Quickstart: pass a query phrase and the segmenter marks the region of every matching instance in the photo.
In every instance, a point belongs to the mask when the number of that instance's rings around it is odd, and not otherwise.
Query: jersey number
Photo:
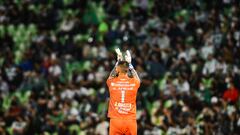
[[[121,90],[121,102],[124,103],[125,97],[125,90]]]

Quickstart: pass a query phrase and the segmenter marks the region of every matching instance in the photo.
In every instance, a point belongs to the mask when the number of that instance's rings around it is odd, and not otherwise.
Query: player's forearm
[[[117,77],[118,72],[117,74],[116,68],[117,62],[116,64],[110,73],[109,78],[112,78]]]
[[[131,74],[134,78],[135,78],[140,81],[140,79],[136,71],[130,63],[129,69]]]
[[[111,72],[109,76],[110,77],[116,77],[117,76],[117,72],[115,66],[114,68]]]
[[[140,79],[136,71],[134,70],[136,69],[131,69],[130,71],[134,78],[138,79],[140,82]]]

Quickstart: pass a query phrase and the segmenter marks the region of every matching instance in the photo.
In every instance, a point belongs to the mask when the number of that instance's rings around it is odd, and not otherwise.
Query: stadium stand
[[[133,55],[133,65],[140,75],[142,83],[138,93],[137,106],[138,135],[145,135],[209,135],[213,134],[222,135],[238,135],[240,131],[240,102],[239,98],[240,82],[240,2],[236,0],[0,0],[0,130],[0,134],[5,135],[102,135],[108,134],[109,123],[106,115],[107,109],[108,91],[106,87],[106,79],[116,59],[114,52],[114,47],[119,47],[124,50],[130,49]]]

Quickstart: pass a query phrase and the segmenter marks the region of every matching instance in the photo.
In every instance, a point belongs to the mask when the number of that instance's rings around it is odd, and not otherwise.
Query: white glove
[[[129,50],[128,50],[126,52],[125,59],[130,65],[132,60],[131,55]]]
[[[117,59],[118,61],[122,61],[123,60],[123,56],[119,48],[118,48],[116,49],[115,50],[116,54],[117,52]]]

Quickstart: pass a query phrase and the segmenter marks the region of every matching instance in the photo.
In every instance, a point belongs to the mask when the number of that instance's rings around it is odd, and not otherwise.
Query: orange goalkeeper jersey
[[[136,98],[138,89],[140,85],[140,81],[134,78],[130,78],[127,76],[117,76],[119,77],[108,79],[107,81],[108,89],[109,87],[110,98],[108,110],[108,117],[112,118],[129,119],[136,119]]]

